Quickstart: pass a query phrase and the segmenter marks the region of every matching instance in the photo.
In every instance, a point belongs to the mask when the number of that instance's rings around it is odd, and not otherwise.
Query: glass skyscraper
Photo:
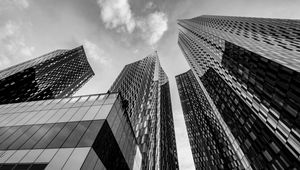
[[[0,71],[0,103],[11,103],[29,101],[67,97],[72,95],[95,74],[89,64],[82,46],[69,50],[57,50],[39,57]]]
[[[142,169],[178,169],[178,163],[176,145],[173,118],[168,78],[162,68],[161,68],[157,53],[155,52],[145,58],[125,66],[109,90],[112,92],[120,92],[123,97],[128,100],[128,111],[131,123],[134,128],[134,131],[143,156]]]
[[[300,43],[300,20],[257,18],[218,16],[201,16],[192,19],[178,20],[179,36],[178,43],[193,72],[198,84],[215,116],[219,117],[220,123],[236,153],[237,158],[241,163],[240,169],[300,169],[300,132],[299,128],[300,112]]]
[[[226,130],[226,126],[220,115],[216,115],[213,110],[205,96],[205,95],[197,81],[196,78],[191,70],[190,70],[185,73],[176,76],[176,80],[180,97],[182,107],[185,121],[194,161],[196,169],[237,169],[241,167],[241,163],[236,154],[234,149],[229,140],[230,131],[224,131],[223,126]]]

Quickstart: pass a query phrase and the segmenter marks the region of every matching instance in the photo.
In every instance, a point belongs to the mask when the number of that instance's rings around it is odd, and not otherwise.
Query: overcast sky
[[[188,170],[194,167],[176,85],[174,76],[189,70],[188,65],[177,44],[178,33],[176,20],[195,17],[206,14],[261,17],[300,19],[300,0],[176,0],[54,0],[0,0],[0,69],[28,60],[57,49],[69,49],[84,45],[88,59],[96,75],[79,91],[76,95],[106,92],[125,64],[141,59],[155,50],[157,50],[163,68],[169,77],[171,92],[178,154],[180,169]]]

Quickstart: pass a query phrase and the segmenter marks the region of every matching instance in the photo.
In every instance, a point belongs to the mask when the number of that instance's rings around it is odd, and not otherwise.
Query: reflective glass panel
[[[61,146],[67,138],[71,133],[76,126],[77,124],[77,122],[70,122],[68,123],[64,126],[64,127],[56,136],[52,141],[47,148],[60,148]]]
[[[62,147],[76,147],[76,146],[84,133],[87,129],[91,122],[92,121],[86,121],[82,122],[79,122],[76,127],[65,142],[64,143]]]
[[[77,147],[81,147],[92,146],[93,143],[95,139],[98,134],[100,129],[102,126],[104,121],[103,120],[99,120],[97,121],[93,121],[88,128],[84,135],[81,139]]]
[[[47,148],[48,145],[60,131],[63,127],[64,127],[65,123],[58,123],[60,124],[55,124],[50,128],[52,129],[49,129],[47,133],[43,135],[43,137],[34,147],[34,149]]]
[[[27,140],[25,144],[21,146],[21,149],[31,149],[47,132],[53,125],[54,124],[44,124],[46,125],[42,125],[42,126],[35,134],[30,137],[31,138]]]

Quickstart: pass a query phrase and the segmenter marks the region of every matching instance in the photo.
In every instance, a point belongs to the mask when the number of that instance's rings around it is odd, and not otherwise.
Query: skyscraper
[[[202,91],[216,115],[220,114],[226,125],[232,134],[229,138],[232,145],[236,151],[237,158],[241,160],[242,166],[247,169],[279,169],[300,168],[300,132],[299,128],[300,96],[300,58],[300,20],[295,20],[217,16],[201,16],[191,19],[179,20],[179,45],[191,68]]]
[[[7,170],[19,169],[40,170],[44,169],[48,170],[61,169],[71,170],[82,169],[82,170],[105,169],[140,170],[142,159],[132,127],[128,118],[123,100],[119,93],[110,93],[108,94],[101,94],[52,99],[26,102],[0,105],[0,169]]]
[[[190,144],[196,169],[234,169],[242,167],[240,161],[237,157],[235,151],[234,146],[232,146],[228,137],[231,134],[227,127],[223,129],[222,126],[225,126],[223,121],[219,118],[221,117],[217,115],[216,116],[213,110],[205,96],[192,71],[190,70],[185,73],[176,76],[176,80],[180,97],[182,107],[188,134]]]
[[[143,59],[127,65],[123,69],[109,90],[112,92],[120,92],[123,97],[128,100],[128,111],[131,123],[134,128],[135,134],[143,156],[142,169],[178,169],[178,165],[176,145],[173,119],[170,95],[169,85],[167,76],[161,67],[160,63],[156,52]]]
[[[82,46],[69,50],[57,50],[39,57],[14,66],[1,71],[0,74],[0,103],[11,103],[56,98],[67,97],[73,94],[94,75],[94,73],[89,64],[85,55],[84,48]]]

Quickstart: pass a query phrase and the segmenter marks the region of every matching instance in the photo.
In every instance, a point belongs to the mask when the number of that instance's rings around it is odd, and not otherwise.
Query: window
[[[89,126],[91,122],[92,121],[85,121],[83,122],[79,122],[76,127],[73,131],[68,137],[64,143],[62,147],[76,147],[76,146],[83,135]]]
[[[50,128],[52,129],[49,129],[47,133],[43,135],[42,139],[34,146],[34,149],[47,148],[48,145],[55,137],[63,128],[65,124],[66,123],[58,123],[60,124],[55,124]]]
[[[104,120],[96,120],[98,121],[93,121],[88,128],[84,135],[81,139],[77,147],[93,146],[92,145],[93,143],[97,135],[98,135],[99,131],[103,124]]]
[[[72,132],[75,127],[76,127],[77,123],[78,122],[71,122],[67,123],[64,127],[55,137],[52,141],[47,148],[60,148],[61,146],[68,137]]]

